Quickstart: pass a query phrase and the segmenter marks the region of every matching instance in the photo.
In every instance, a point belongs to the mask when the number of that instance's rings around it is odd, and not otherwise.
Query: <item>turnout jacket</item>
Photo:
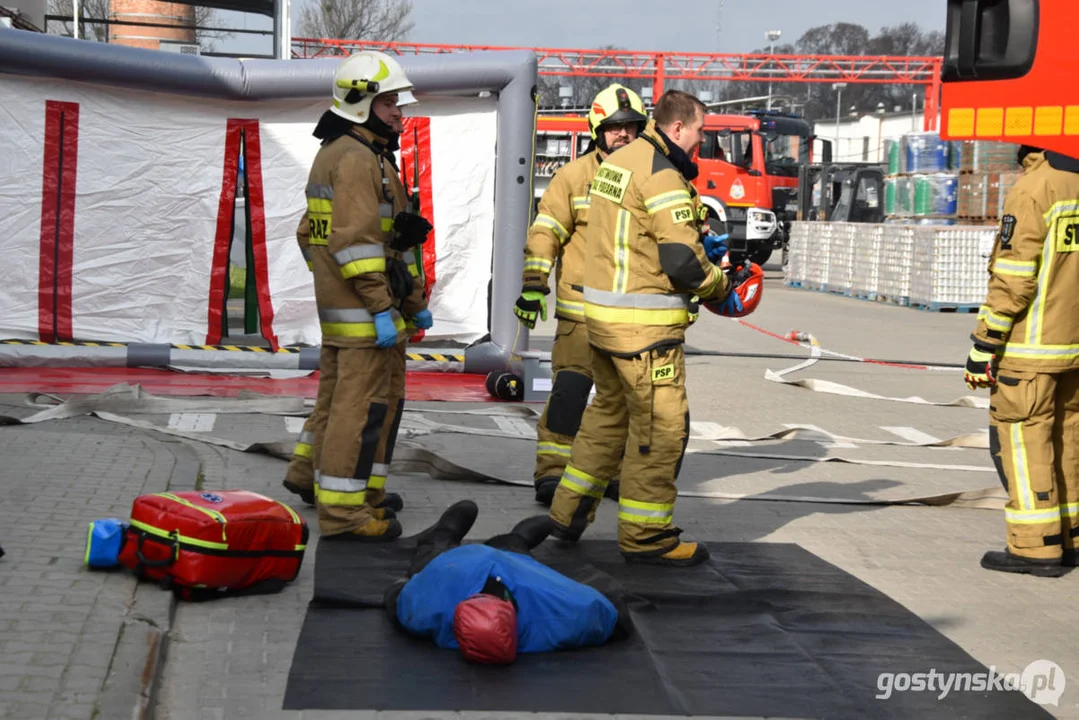
[[[348,133],[324,144],[315,156],[306,185],[307,206],[296,232],[297,242],[313,274],[323,344],[339,347],[375,347],[374,315],[389,309],[398,330],[399,343],[412,333],[410,318],[427,306],[424,290],[417,278],[414,252],[395,252],[386,244],[392,239],[395,215],[407,208],[408,197],[397,172],[394,156],[384,140],[366,128],[357,126]],[[394,298],[387,276],[387,261],[404,262],[415,281],[412,294],[406,298]]]
[[[479,544],[455,547],[438,555],[406,583],[396,599],[396,617],[401,626],[411,634],[433,640],[438,647],[454,649],[458,647],[453,630],[454,611],[458,603],[480,592],[491,578],[498,580],[509,590],[517,607],[517,649],[519,653],[544,652],[603,644],[613,635],[619,615],[613,603],[592,587],[577,582],[528,556]]]
[[[972,340],[997,348],[1001,369],[1038,372],[1061,372],[1079,367],[1079,264],[1079,162],[1053,153],[1028,155],[1025,172],[1007,196],[999,229],[988,267],[990,273],[986,298],[980,310]]]
[[[680,148],[670,146],[651,120],[636,140],[610,154],[601,164],[591,184],[588,226],[585,233],[584,305],[590,344],[614,355],[631,356],[650,349],[684,342],[685,330],[690,323],[690,307],[692,295],[704,300],[722,301],[731,289],[725,273],[707,259],[700,237],[707,214],[695,188],[671,160],[672,152],[679,153],[679,162],[690,162]]]
[[[599,150],[593,150],[566,165],[556,172],[540,201],[536,217],[529,231],[526,243],[523,276],[523,290],[542,290],[548,287],[550,273],[553,267],[556,273],[556,317],[574,322],[584,322],[583,284],[585,243],[584,233],[588,223],[589,203],[589,186],[600,164]]]

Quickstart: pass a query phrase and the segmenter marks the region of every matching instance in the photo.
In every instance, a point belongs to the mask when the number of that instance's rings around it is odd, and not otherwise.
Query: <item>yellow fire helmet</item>
[[[638,123],[638,134],[643,130],[647,122],[647,115],[642,101],[638,94],[616,82],[598,93],[594,99],[588,117],[589,127],[592,138],[600,148],[606,150],[601,131],[604,126],[609,124]]]

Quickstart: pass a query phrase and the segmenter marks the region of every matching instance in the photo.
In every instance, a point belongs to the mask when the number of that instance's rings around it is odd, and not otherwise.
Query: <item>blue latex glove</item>
[[[376,344],[378,348],[388,348],[394,346],[397,342],[398,336],[398,332],[389,310],[375,314],[374,319],[375,327],[377,335]]]
[[[719,305],[720,313],[730,314],[734,313],[741,312],[744,308],[741,298],[733,289],[724,301]]]
[[[431,313],[428,309],[424,309],[413,315],[413,322],[418,329],[425,330],[431,328],[433,324],[433,318]]]
[[[720,235],[710,234],[706,234],[702,236],[702,242],[708,259],[715,264],[719,264],[728,250],[726,243],[730,235],[726,234]]]

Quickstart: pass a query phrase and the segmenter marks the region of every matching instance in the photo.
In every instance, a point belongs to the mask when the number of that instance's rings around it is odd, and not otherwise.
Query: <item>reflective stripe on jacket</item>
[[[418,275],[414,254],[395,252],[386,244],[392,239],[395,215],[406,209],[408,199],[390,151],[381,140],[366,128],[356,127],[352,132],[328,142],[319,149],[311,168],[306,188],[307,208],[297,230],[297,242],[314,276],[316,300],[324,344],[342,347],[371,347],[375,344],[374,314],[390,310],[402,341],[410,332],[404,319],[427,307],[422,286],[417,282],[412,294],[403,300],[392,296],[387,276],[387,260],[392,259],[406,263],[414,278]]]
[[[692,297],[722,300],[730,290],[727,276],[707,258],[701,241],[702,207],[696,190],[672,164],[666,143],[650,121],[642,136],[611,154],[600,166],[591,184],[584,272],[584,303],[590,342],[599,349],[628,356],[660,345],[683,342]]]
[[[1000,368],[1036,372],[1059,372],[1079,367],[1079,245],[1079,173],[1053,168],[1044,155],[1039,154],[1028,162],[1026,171],[1007,196],[995,246],[990,259],[988,289],[973,336],[979,343],[1003,347]]]
[[[547,288],[552,268],[556,273],[556,292],[555,315],[560,319],[578,322],[585,321],[583,293],[584,233],[587,226],[590,201],[588,190],[600,162],[598,151],[592,151],[566,165],[556,172],[540,201],[536,217],[529,231],[526,243],[523,276],[523,288]]]

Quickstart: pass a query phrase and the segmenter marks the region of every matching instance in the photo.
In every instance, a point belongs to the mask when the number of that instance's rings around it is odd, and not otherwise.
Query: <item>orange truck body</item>
[[[812,127],[800,117],[764,113],[749,115],[707,114],[705,121],[705,141],[693,156],[699,167],[699,176],[692,182],[715,216],[727,222],[730,232],[729,245],[733,255],[750,257],[761,262],[786,240],[790,223],[797,213],[798,167],[812,162]],[[586,117],[577,115],[541,115],[536,122],[539,134],[565,134],[569,136],[561,158],[546,154],[542,142],[537,149],[537,200],[546,185],[542,180],[549,177],[561,165],[578,157],[587,146],[590,137]]]
[[[993,3],[975,3],[970,0],[947,0],[946,50],[942,72],[942,137],[949,140],[995,141],[1031,145],[1079,159],[1079,95],[1075,88],[1075,30],[1079,21],[1079,7],[1074,0],[1003,0]]]

